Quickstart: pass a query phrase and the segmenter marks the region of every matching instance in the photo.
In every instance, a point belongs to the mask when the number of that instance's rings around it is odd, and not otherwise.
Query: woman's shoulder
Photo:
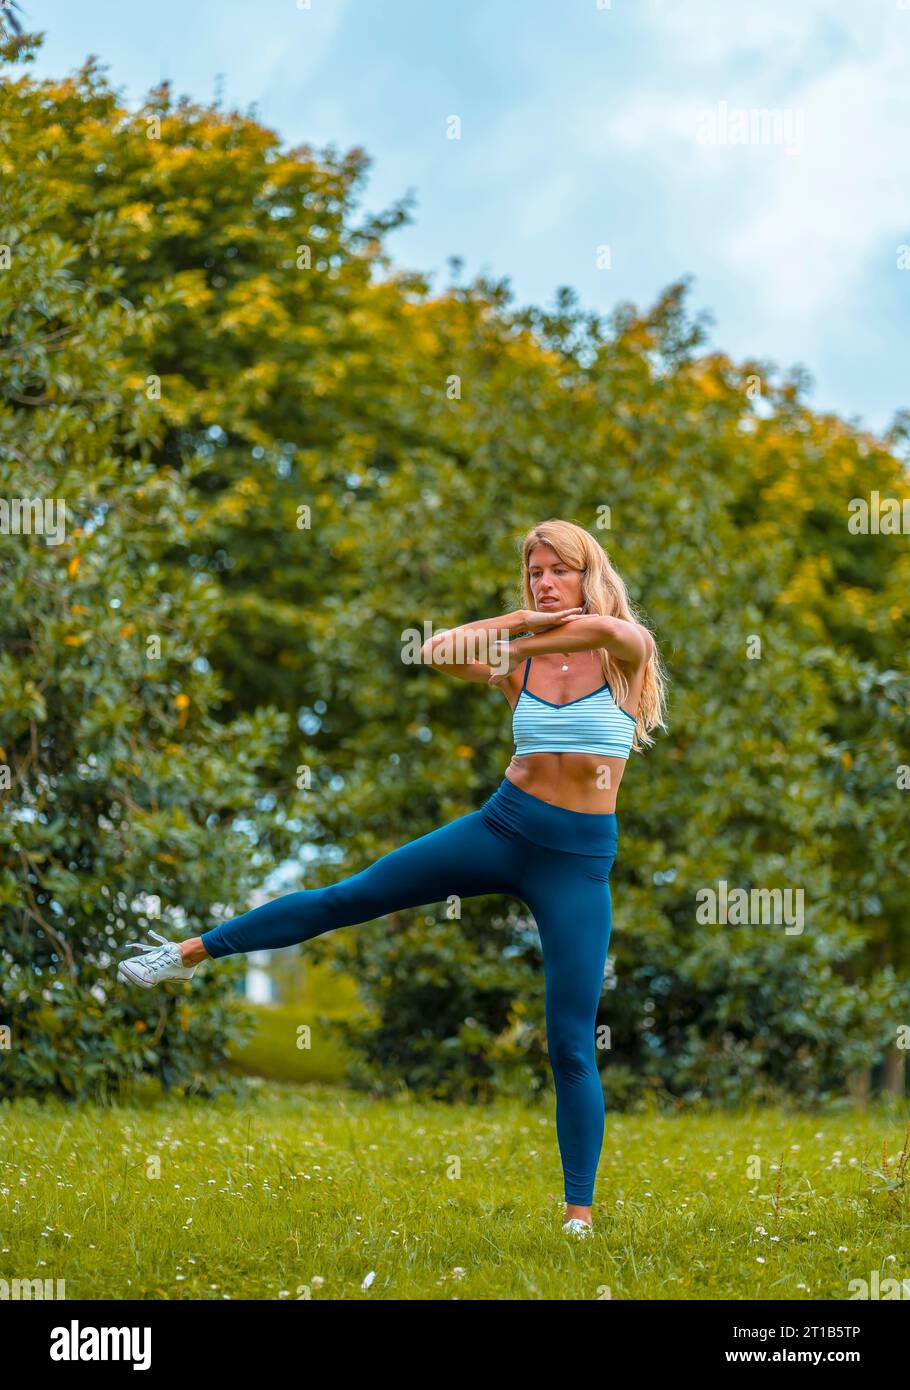
[[[625,656],[621,657],[607,648],[602,649],[629,674],[634,673],[646,666],[656,652],[656,642],[649,629],[637,622],[624,620],[625,630],[634,629],[641,639],[641,649],[636,656]]]

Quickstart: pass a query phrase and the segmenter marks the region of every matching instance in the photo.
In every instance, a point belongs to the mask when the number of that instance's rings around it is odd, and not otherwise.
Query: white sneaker
[[[563,1223],[563,1231],[571,1233],[581,1238],[593,1235],[593,1228],[590,1224],[579,1218],[571,1218]]]
[[[137,984],[148,988],[168,979],[186,980],[192,978],[197,966],[183,966],[179,945],[171,942],[155,931],[150,929],[149,935],[164,944],[157,947],[142,942],[126,943],[127,947],[136,947],[143,955],[120,962],[117,973],[118,979],[125,983]]]

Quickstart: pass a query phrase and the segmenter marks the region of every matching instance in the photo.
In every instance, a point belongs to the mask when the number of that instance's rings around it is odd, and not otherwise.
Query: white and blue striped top
[[[629,759],[636,723],[635,718],[616,704],[608,683],[582,697],[562,704],[555,704],[535,695],[526,688],[531,658],[526,663],[522,689],[513,711],[512,724],[516,756],[538,752],[580,752]]]

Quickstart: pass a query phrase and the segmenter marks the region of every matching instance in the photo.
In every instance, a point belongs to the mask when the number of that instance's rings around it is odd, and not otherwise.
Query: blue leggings
[[[390,852],[351,876],[326,887],[289,893],[201,934],[206,951],[214,958],[303,942],[339,927],[372,921],[393,911],[436,903],[456,894],[460,898],[499,893],[513,895],[525,903],[535,919],[543,950],[548,1053],[556,1088],[556,1124],[567,1203],[591,1206],[604,1129],[604,1099],[596,1062],[595,1025],[611,931],[612,914],[609,875],[616,855],[618,828],[616,813],[579,813],[549,804],[505,779],[479,810],[458,818]]]

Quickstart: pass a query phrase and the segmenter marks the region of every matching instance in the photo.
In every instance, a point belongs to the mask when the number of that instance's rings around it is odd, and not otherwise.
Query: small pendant
[[[568,671],[569,667],[568,664],[563,664],[561,668],[562,671]]]

